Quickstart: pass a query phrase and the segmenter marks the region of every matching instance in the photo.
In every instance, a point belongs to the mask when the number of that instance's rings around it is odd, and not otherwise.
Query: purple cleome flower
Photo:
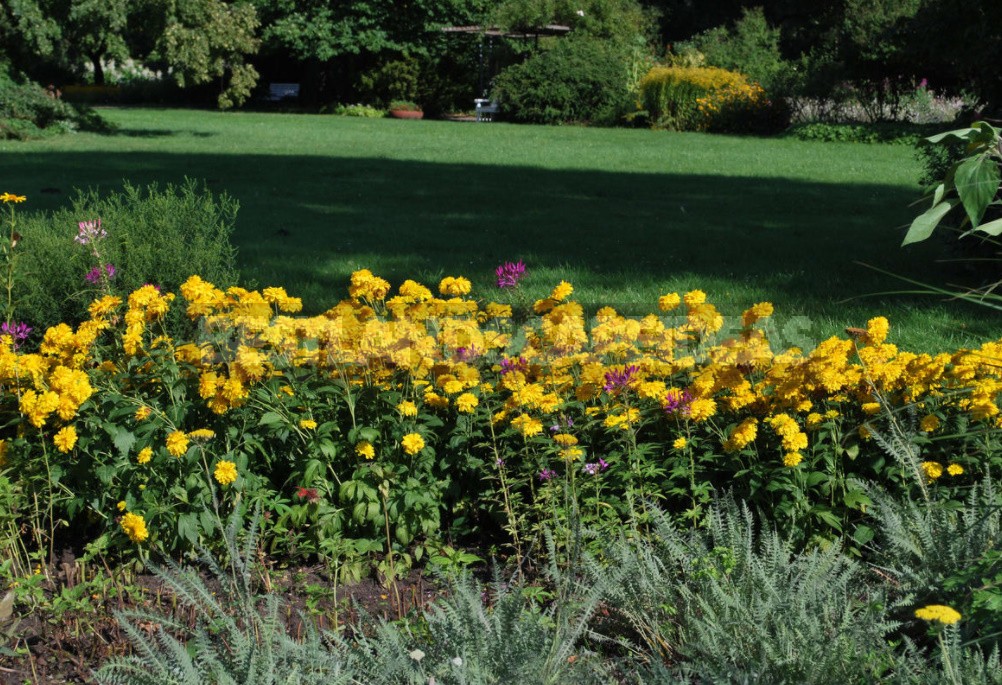
[[[506,262],[496,268],[497,288],[510,288],[517,287],[520,279],[524,276],[526,267],[521,260],[514,263],[510,262]]]
[[[692,394],[687,390],[680,394],[682,395],[674,394],[669,396],[665,402],[664,409],[666,413],[679,413],[683,415],[687,415],[689,410],[689,406],[692,400]]]
[[[102,275],[102,267],[96,266],[85,275],[85,280],[90,283],[95,285],[100,282]],[[105,264],[103,271],[108,279],[113,279],[117,272],[116,268],[110,264]]]
[[[539,480],[542,482],[548,481],[557,475],[555,471],[548,469],[544,468],[538,475]]]
[[[515,371],[525,372],[528,368],[528,362],[525,358],[521,356],[517,358],[506,358],[501,360],[500,367],[501,367],[500,372],[502,376]]]
[[[78,233],[74,240],[81,245],[86,245],[90,243],[107,237],[107,232],[101,228],[101,219],[87,221],[82,221],[78,223]]]
[[[567,428],[573,427],[574,423],[572,419],[568,417],[562,415],[560,420],[549,428],[552,433],[558,433],[563,429],[561,425],[561,420]]]
[[[604,391],[610,393],[620,391],[627,388],[638,370],[638,366],[630,365],[621,371],[616,370],[610,371],[605,373],[605,380]]]
[[[583,471],[588,474],[593,476],[605,470],[609,467],[609,464],[600,458],[597,463],[587,463],[583,465]]]
[[[476,346],[471,345],[470,347],[459,347],[455,349],[456,358],[463,362],[466,362],[474,360],[480,356],[481,352]]]
[[[21,343],[25,341],[30,333],[33,329],[23,322],[10,323],[4,322],[0,327],[0,335],[8,335],[12,338],[13,348],[15,351],[19,348]]]

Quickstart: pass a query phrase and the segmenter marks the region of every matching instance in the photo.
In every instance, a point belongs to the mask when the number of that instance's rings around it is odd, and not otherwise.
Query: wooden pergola
[[[467,26],[451,26],[440,29],[445,33],[452,33],[475,34],[480,36],[479,51],[479,97],[486,97],[485,80],[485,66],[484,37],[488,37],[488,50],[493,54],[494,38],[533,39],[538,43],[539,37],[564,36],[572,30],[570,26],[554,24],[515,30],[509,30],[494,26],[471,25]]]

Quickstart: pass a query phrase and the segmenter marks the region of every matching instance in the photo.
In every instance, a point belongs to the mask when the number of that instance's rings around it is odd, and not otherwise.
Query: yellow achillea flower
[[[929,433],[933,432],[939,428],[941,424],[940,420],[936,415],[930,414],[921,419],[920,426],[922,431]]]
[[[659,309],[664,312],[670,311],[676,308],[681,302],[680,296],[676,293],[670,293],[660,297],[658,300]]]
[[[151,407],[145,406],[140,406],[136,411],[134,416],[136,421],[144,421],[151,415],[152,411]]]
[[[921,463],[921,467],[929,481],[935,481],[943,475],[944,471],[942,464],[934,461],[925,461]]]
[[[951,625],[956,623],[962,619],[961,614],[951,607],[943,605],[928,605],[914,611],[916,618],[931,622],[935,621],[947,625]]]
[[[747,328],[752,325],[762,318],[766,318],[772,315],[774,310],[773,305],[768,302],[760,302],[743,312],[742,317],[742,325]]]
[[[538,420],[526,414],[522,414],[511,420],[511,425],[526,438],[534,436],[542,432],[543,428],[542,423]]]
[[[96,319],[107,316],[115,311],[122,303],[122,298],[115,296],[107,295],[89,304],[88,311],[91,317]]]
[[[312,430],[316,429],[318,424],[315,420],[311,419],[303,419],[298,422],[299,427],[304,430]]]
[[[965,472],[963,468],[960,464],[952,463],[947,467],[947,473],[952,476],[957,476],[961,475]]]
[[[235,462],[223,460],[218,462],[214,470],[213,477],[219,484],[225,486],[231,484],[237,480],[237,471]]]
[[[677,450],[681,450],[687,447],[688,442],[685,437],[680,437],[675,439],[673,443],[673,448]]]
[[[415,403],[411,401],[402,401],[397,405],[397,409],[401,416],[408,417],[416,417],[419,412]]]
[[[798,466],[802,462],[803,456],[798,452],[789,452],[784,455],[784,466],[791,468]]]
[[[453,277],[449,276],[444,278],[439,285],[439,292],[444,295],[454,297],[465,295],[471,291],[471,282],[465,278],[461,277]]]
[[[701,398],[692,401],[689,407],[689,415],[692,420],[696,422],[701,422],[711,417],[716,414],[717,408],[716,403],[711,399]]]
[[[686,293],[683,298],[683,300],[688,307],[693,307],[705,303],[707,297],[705,292],[697,289]]]
[[[209,440],[215,437],[215,432],[210,429],[196,429],[188,433],[187,437],[193,440]]]
[[[443,390],[446,394],[451,395],[459,393],[463,391],[465,387],[461,381],[457,380],[449,380],[443,385]]]
[[[472,413],[479,404],[479,399],[473,393],[464,393],[455,400],[457,410],[462,413]]]
[[[153,449],[147,446],[140,450],[137,456],[137,462],[141,465],[148,463],[152,459],[153,453]]]
[[[866,337],[869,344],[874,346],[882,344],[886,338],[890,327],[888,320],[883,316],[871,318],[867,324]]]
[[[166,442],[167,450],[172,456],[179,457],[183,455],[187,452],[189,444],[189,439],[182,431],[172,431],[167,437]]]
[[[755,440],[757,436],[757,427],[758,421],[754,418],[747,418],[735,428],[724,444],[725,451],[732,452],[737,451],[742,449]]]
[[[77,434],[74,426],[67,426],[57,432],[53,438],[54,443],[59,452],[63,453],[67,453],[72,450],[77,441]]]
[[[584,454],[584,449],[575,446],[562,449],[560,454],[563,459],[569,462],[580,459]]]
[[[573,286],[568,282],[561,280],[559,284],[555,286],[550,295],[550,299],[554,300],[558,302],[562,301],[569,297],[573,292]]]
[[[879,413],[881,409],[881,405],[877,402],[868,402],[860,405],[861,410],[866,414],[871,416]]]
[[[145,541],[149,535],[145,520],[142,515],[135,514],[130,512],[125,514],[120,521],[120,526],[132,542],[137,543],[141,543]]]
[[[564,447],[570,447],[578,444],[578,440],[576,436],[564,433],[554,434],[553,438],[556,443]]]
[[[355,453],[359,456],[369,460],[375,459],[375,450],[371,442],[363,440],[359,442],[355,445]]]
[[[401,438],[401,444],[406,454],[413,456],[422,450],[425,446],[425,442],[422,436],[417,433],[409,433]]]

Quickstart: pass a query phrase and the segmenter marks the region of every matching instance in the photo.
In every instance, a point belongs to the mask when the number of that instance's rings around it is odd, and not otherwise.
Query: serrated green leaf
[[[855,529],[853,536],[854,541],[861,546],[866,544],[872,540],[875,536],[875,533],[872,528],[864,525],[861,525]]]
[[[121,428],[113,438],[113,443],[119,451],[121,457],[126,458],[136,441],[136,437],[133,433]]]
[[[276,412],[270,411],[263,414],[259,420],[258,424],[259,426],[274,425],[279,425],[285,422],[282,415]]]

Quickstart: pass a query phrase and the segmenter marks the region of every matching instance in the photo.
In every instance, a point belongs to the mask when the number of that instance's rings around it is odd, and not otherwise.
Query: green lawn
[[[233,194],[242,204],[235,237],[245,277],[259,285],[282,284],[317,312],[343,296],[350,271],[365,266],[397,282],[409,276],[431,282],[446,274],[469,276],[489,298],[493,267],[503,260],[524,259],[536,294],[563,278],[575,284],[578,298],[590,308],[607,303],[631,314],[654,309],[658,294],[701,287],[725,314],[737,314],[748,305],[766,299],[776,303],[781,342],[806,345],[881,313],[892,318],[892,340],[914,349],[948,348],[999,335],[998,321],[987,310],[921,297],[872,295],[903,287],[899,282],[853,263],[857,260],[938,283],[959,278],[937,263],[933,246],[899,249],[904,227],[916,211],[918,163],[907,146],[839,144],[645,131],[355,119],[324,116],[110,108],[102,113],[120,128],[114,135],[78,134],[29,143],[0,142],[0,190],[29,195],[25,210],[52,208],[67,202],[73,187],[115,188],[125,178],[135,183],[176,182],[187,176],[205,180],[213,190]]]

